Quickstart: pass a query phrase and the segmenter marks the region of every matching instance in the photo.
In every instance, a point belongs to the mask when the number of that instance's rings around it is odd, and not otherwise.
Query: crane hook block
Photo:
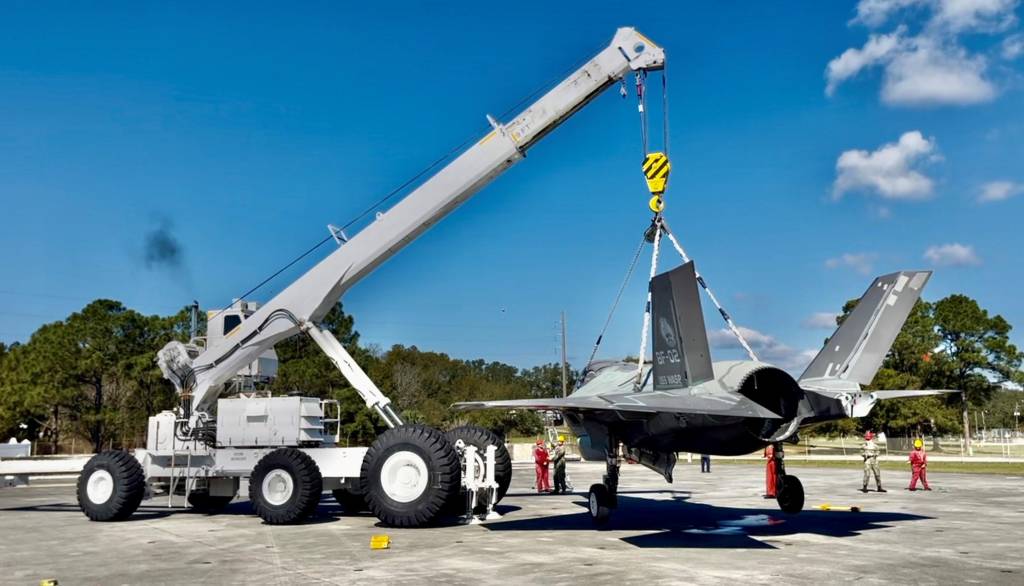
[[[642,168],[647,182],[648,188],[652,195],[659,196],[664,193],[671,168],[669,160],[666,154],[661,152],[653,152],[646,155],[643,162]]]
[[[662,213],[664,209],[664,201],[660,195],[654,195],[649,201],[649,208],[653,213],[658,214]]]

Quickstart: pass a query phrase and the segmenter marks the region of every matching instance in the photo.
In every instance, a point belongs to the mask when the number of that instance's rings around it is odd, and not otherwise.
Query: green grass
[[[946,462],[929,462],[928,471],[934,473],[966,473],[1012,475],[1024,475],[1024,463]],[[786,458],[786,468],[842,468],[859,471],[863,469],[862,463],[855,461],[807,461],[796,458]],[[882,461],[878,463],[882,469],[890,471],[904,471],[909,479],[910,471],[909,464]],[[713,465],[726,464],[749,464],[759,463],[754,460],[713,458]],[[699,466],[699,459],[695,457],[692,465]],[[686,465],[684,460],[679,464]]]

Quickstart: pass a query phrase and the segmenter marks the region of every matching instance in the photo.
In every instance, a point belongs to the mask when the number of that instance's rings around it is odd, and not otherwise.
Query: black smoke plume
[[[162,268],[181,269],[184,263],[182,245],[173,233],[173,226],[168,220],[162,220],[157,226],[146,234],[144,245],[144,262],[147,268],[154,269]]]

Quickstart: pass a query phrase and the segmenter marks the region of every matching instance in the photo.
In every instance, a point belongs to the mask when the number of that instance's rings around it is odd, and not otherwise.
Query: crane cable
[[[614,299],[613,303],[602,328],[596,340],[589,358],[584,368],[583,372],[587,371],[593,362],[600,345],[607,330],[623,294],[631,278],[639,259],[646,241],[646,237],[643,237],[628,267],[626,274]]]
[[[652,306],[650,282],[654,277],[656,272],[662,233],[666,236],[682,258],[684,263],[690,262],[690,258],[669,228],[663,216],[664,203],[660,191],[656,191],[649,180],[648,185],[654,195],[649,204],[654,216],[651,226],[645,234],[645,238],[654,244],[647,298],[645,306],[640,348],[637,360],[637,390],[642,384],[643,366],[645,357]],[[636,72],[636,87],[639,113],[641,120],[641,141],[646,164],[653,156],[660,155],[664,160],[664,165],[668,166],[669,135],[667,72],[664,68],[661,75],[662,85],[662,107],[663,153],[648,153],[648,143],[649,137],[645,87],[646,83],[646,72]],[[736,338],[751,360],[758,362],[758,358],[728,313],[721,304],[702,276],[695,270],[696,280],[707,294],[723,319],[732,335]],[[664,180],[658,189],[664,191],[667,181],[667,170]],[[653,167],[661,163],[654,163]]]
[[[392,190],[341,227],[336,230],[342,232],[364,218],[403,191],[412,184],[476,140],[479,136],[474,134]],[[573,64],[566,72],[549,80],[502,112],[498,118],[503,119],[520,108],[528,101],[552,87],[561,79],[577,69],[593,57],[585,57]],[[265,279],[236,298],[243,299],[255,292],[328,242],[335,239],[333,232],[290,261]],[[212,319],[231,308],[233,303],[222,308],[207,319]],[[599,49],[594,49],[589,54],[595,54]]]
[[[645,360],[648,332],[650,327],[652,304],[652,290],[650,284],[655,276],[660,249],[661,233],[662,235],[660,214],[654,219],[653,249],[644,314],[640,348],[637,360],[637,371],[636,390],[640,390],[643,379],[643,368]]]
[[[698,283],[707,294],[732,333],[746,352],[751,360],[756,361],[760,361],[730,316],[720,303],[704,279],[695,269],[695,276]],[[662,218],[661,228],[664,232],[666,236],[680,255],[685,263],[691,261],[683,248],[669,228],[666,222]]]

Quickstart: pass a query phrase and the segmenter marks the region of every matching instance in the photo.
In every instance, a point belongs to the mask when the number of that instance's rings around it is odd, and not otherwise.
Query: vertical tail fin
[[[654,390],[679,388],[696,384],[714,378],[693,261],[657,276],[651,281]]]
[[[800,381],[823,378],[837,378],[866,385],[871,382],[931,275],[931,271],[902,271],[877,278],[860,299],[854,309],[832,336],[800,377]]]

